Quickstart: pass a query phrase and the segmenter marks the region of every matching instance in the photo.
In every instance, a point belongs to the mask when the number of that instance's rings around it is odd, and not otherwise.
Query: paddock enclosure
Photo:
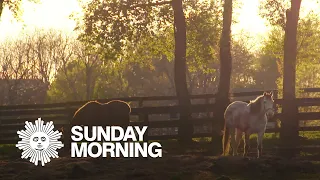
[[[130,103],[132,110],[130,118],[130,125],[148,126],[148,133],[145,138],[148,140],[165,140],[178,138],[179,114],[179,109],[176,96],[158,96],[156,97],[141,97],[113,98],[125,101]],[[61,128],[70,121],[75,111],[88,101],[74,102],[48,104],[38,104],[6,106],[0,106],[0,144],[16,144],[18,140],[17,130],[24,129],[25,121],[34,121],[40,117],[46,122],[53,121],[56,129]],[[215,117],[215,106],[219,106],[215,102],[215,94],[204,94],[200,95],[191,95],[192,108],[192,122],[194,126],[193,138],[206,137],[211,137],[214,124],[217,120]],[[308,94],[313,94],[312,96],[320,92],[320,88],[306,88],[299,91],[307,97],[295,99],[299,109],[298,118],[300,122],[300,131],[320,131],[320,124],[316,121],[320,119],[320,98],[308,97]],[[278,90],[273,90],[275,101],[277,105],[277,113],[273,119],[269,120],[266,133],[276,133],[280,131],[276,124],[277,120],[281,120],[281,105],[283,101],[279,96]],[[239,100],[248,101],[263,93],[265,91],[253,91],[249,92],[236,92],[231,94],[232,101]],[[98,101],[104,103],[114,99],[103,99]]]

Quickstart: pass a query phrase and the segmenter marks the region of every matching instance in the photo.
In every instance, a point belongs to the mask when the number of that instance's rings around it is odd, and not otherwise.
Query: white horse
[[[226,109],[224,115],[225,120],[223,140],[223,155],[228,155],[230,146],[230,135],[231,137],[231,144],[233,151],[233,156],[237,155],[237,150],[239,145],[242,138],[243,133],[245,133],[244,150],[243,156],[247,156],[248,151],[250,147],[249,143],[249,139],[250,135],[256,133],[258,134],[257,143],[257,157],[260,158],[262,151],[262,141],[266,128],[267,123],[269,118],[273,117],[275,113],[273,96],[272,92],[268,93],[264,92],[263,95],[258,96],[257,98],[249,103],[244,102],[240,101],[236,101],[230,104]]]

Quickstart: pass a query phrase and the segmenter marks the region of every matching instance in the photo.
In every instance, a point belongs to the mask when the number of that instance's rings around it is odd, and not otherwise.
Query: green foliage
[[[21,18],[20,18],[23,12],[23,9],[21,9],[22,1],[23,0],[1,0],[0,3],[0,18],[2,14],[2,12],[4,7],[7,6],[11,12],[12,12],[14,17],[19,20],[21,20]],[[30,2],[36,3],[40,3],[40,0],[27,0]]]
[[[296,82],[297,88],[312,87],[316,87],[320,85],[319,76],[319,64],[320,52],[318,47],[320,46],[320,41],[319,37],[320,35],[320,31],[319,16],[310,12],[306,17],[299,20],[297,40],[298,48],[297,62],[296,73]],[[277,82],[279,89],[282,89],[283,62],[283,53],[284,33],[282,29],[275,27],[269,34],[268,38],[265,43],[262,49],[263,54],[277,62],[279,71],[281,76],[279,78]]]
[[[284,31],[279,27],[274,27],[269,34],[267,40],[265,41],[263,46],[261,50],[261,54],[263,54],[264,58],[264,59],[272,61],[268,63],[270,63],[274,64],[275,62],[277,65],[277,67],[272,66],[274,70],[277,70],[277,74],[279,74],[279,76],[277,80],[277,89],[282,89],[282,85],[283,65],[283,55],[284,49],[283,51],[284,43]]]
[[[248,40],[243,34],[243,39],[238,40],[238,41],[234,40],[232,41],[232,45],[231,52],[233,59],[232,66],[231,87],[232,89],[237,88],[252,88],[256,86],[256,83],[255,72],[261,72],[255,67],[257,63],[258,62],[255,62],[256,57],[250,52],[248,48],[246,43]]]
[[[218,62],[219,45],[219,41],[222,28],[221,25],[222,21],[221,20],[222,13],[221,8],[221,4],[216,1],[209,1],[205,3],[199,3],[189,4],[192,9],[187,15],[187,55],[189,71],[192,73],[200,71],[206,74],[210,74],[215,72],[217,70],[211,65]]]
[[[290,6],[290,1],[288,0],[264,0],[266,1],[261,1],[259,8],[259,13],[263,18],[267,19],[269,23],[273,26],[277,26],[282,28],[284,31],[286,20],[286,11]]]
[[[66,69],[61,69],[58,71],[54,81],[52,82],[51,87],[47,94],[48,94],[48,101],[51,102],[59,102],[60,99],[64,99],[66,101],[78,100],[82,100],[85,99],[85,94],[86,96],[85,89],[85,84],[82,82],[85,82],[84,69],[84,64],[80,62],[75,61],[71,61],[66,65]]]
[[[170,4],[167,3],[160,6],[154,6],[151,0],[137,0],[125,1],[109,0],[105,1],[93,0],[83,9],[85,13],[82,26],[80,23],[77,27],[81,33],[78,39],[93,46],[97,46],[105,51],[107,55],[113,54],[114,55],[121,54],[128,42],[134,43],[146,36],[150,36],[154,35],[156,30],[166,27],[160,27],[162,24],[171,23],[167,21],[172,21],[172,16],[169,10]]]
[[[260,87],[263,89],[277,89],[277,85],[276,80],[280,77],[280,73],[278,68],[277,59],[271,56],[266,55],[262,53],[260,54],[258,54],[258,61],[256,69],[257,69],[254,73],[255,81],[256,79],[256,84],[254,84],[258,87]]]
[[[106,61],[102,58],[104,65],[99,66],[101,72],[96,79],[94,88],[92,98],[101,98],[125,96],[142,96],[165,95],[174,95],[174,78],[173,73],[174,45],[173,26],[167,26],[166,29],[159,29],[156,34],[141,37],[140,41],[134,42],[127,41],[121,56],[110,61]],[[186,12],[187,32],[187,57],[188,69],[187,73],[189,89],[192,94],[211,93],[215,91],[217,84],[217,78],[219,74],[219,42],[221,30],[221,5],[215,1],[205,4],[197,3],[186,5],[194,10]],[[254,63],[254,57],[245,46],[245,39],[242,42],[233,40],[234,44],[232,48],[233,55],[235,58],[232,83],[234,87],[242,87],[254,86],[254,80],[249,82],[245,79],[252,79],[256,70],[250,63]],[[75,98],[72,89],[61,86],[58,89],[65,94],[67,90],[69,98]],[[65,76],[57,76],[56,81],[62,81],[61,84],[66,84]],[[58,98],[63,95],[56,94],[49,94]],[[85,79],[83,78],[78,80],[85,84]],[[84,72],[83,68],[79,69],[80,73]],[[239,81],[239,76],[244,77]],[[69,73],[75,76],[77,73]],[[53,83],[52,86],[57,86]]]
[[[91,70],[95,74],[88,74],[87,71],[88,70],[85,62],[80,60],[74,60],[68,62],[65,69],[61,68],[58,72],[48,92],[48,102],[54,102],[82,100],[88,100],[88,96],[91,99],[99,99],[126,96],[128,95],[126,90],[127,84],[123,77],[121,68],[114,67],[112,64],[95,66],[91,66]],[[91,90],[87,91],[87,87],[90,83],[90,89]],[[92,80],[89,83],[87,80],[88,78]]]
[[[88,6],[84,7],[85,15],[81,25],[80,20],[77,28],[80,32],[79,40],[84,43],[89,47],[94,47],[108,57],[107,59],[115,63],[118,68],[122,67],[122,70],[116,70],[124,75],[121,81],[129,83],[126,90],[135,95],[145,95],[144,92],[152,92],[158,95],[162,94],[171,95],[174,89],[173,72],[174,49],[173,16],[171,5],[164,1],[150,2],[152,1],[123,1],[111,0],[103,2],[93,0]],[[222,25],[222,1],[196,1],[190,0],[183,3],[186,20],[187,30],[187,79],[190,93],[210,93],[215,91],[219,72],[219,43]],[[233,54],[236,60],[233,81],[234,87],[245,87],[248,83],[254,86],[254,80],[247,80],[252,79],[254,68],[249,64],[253,62],[254,57],[249,52],[244,42],[238,43],[234,40]],[[240,6],[237,1],[234,6]],[[239,79],[239,75],[244,78]]]
[[[48,31],[48,36],[42,34],[38,39],[43,41],[36,43],[35,47],[41,47],[42,57],[46,57],[44,63],[51,62],[44,68],[53,67],[59,71],[43,73],[43,76],[50,76],[50,83],[47,102],[56,102],[80,100],[134,96],[174,95],[175,89],[173,72],[174,66],[174,37],[172,21],[172,10],[170,5],[166,4],[152,7],[142,6],[143,3],[151,3],[146,1],[131,1],[130,7],[136,7],[132,9],[123,7],[121,3],[130,3],[117,1],[107,1],[103,4],[94,0],[85,9],[85,17],[83,26],[79,23],[78,28],[82,33],[77,41],[61,34],[57,36]],[[185,12],[187,27],[187,78],[189,90],[192,94],[212,93],[216,91],[219,72],[219,44],[222,21],[222,6],[221,1],[184,1]],[[257,76],[263,77],[260,72],[257,57],[252,54],[246,44],[247,39],[243,35],[241,40],[232,40],[233,71],[232,76],[232,88],[242,88],[255,87],[260,81]],[[124,11],[117,13],[120,8],[127,11],[128,16],[121,15]],[[143,18],[138,22],[134,21],[135,18]],[[147,16],[151,16],[149,20],[143,19]],[[143,28],[143,22],[149,26]],[[123,26],[125,31],[120,31]],[[115,22],[110,16],[114,16]],[[115,21],[119,18],[119,24]],[[165,2],[161,0],[160,4]]]

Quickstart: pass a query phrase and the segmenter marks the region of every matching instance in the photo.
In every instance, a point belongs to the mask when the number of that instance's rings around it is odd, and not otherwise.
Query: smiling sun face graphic
[[[42,132],[37,132],[33,134],[30,138],[30,144],[31,148],[37,151],[39,151],[46,150],[49,146],[49,139],[48,135]]]
[[[57,149],[61,149],[64,146],[61,141],[57,140],[61,138],[62,133],[58,131],[54,131],[54,126],[52,121],[45,123],[39,118],[35,122],[35,124],[27,121],[25,123],[25,130],[18,131],[17,133],[21,139],[15,146],[23,151],[21,157],[22,159],[26,159],[30,157],[30,162],[34,163],[37,167],[39,161],[41,161],[41,165],[43,166],[47,163],[51,161],[50,158],[59,158],[58,154]]]

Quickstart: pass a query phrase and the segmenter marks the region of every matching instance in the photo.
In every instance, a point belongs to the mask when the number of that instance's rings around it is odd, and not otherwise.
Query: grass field
[[[85,180],[106,179],[111,180],[138,179],[163,180],[161,179],[178,180],[198,180],[215,179],[226,180],[230,179],[237,180],[243,180],[250,179],[254,180],[281,179],[286,179],[290,180],[295,179],[303,180],[308,179],[320,179],[320,157],[318,152],[312,152],[302,151],[299,157],[291,159],[286,159],[276,156],[272,148],[278,145],[278,137],[273,134],[266,134],[264,141],[264,156],[259,159],[255,158],[255,154],[256,136],[251,136],[252,151],[249,158],[237,157],[220,157],[212,153],[215,144],[210,143],[210,138],[200,138],[194,139],[194,143],[189,148],[181,148],[175,140],[160,141],[163,147],[164,153],[162,158],[153,159],[147,158],[133,158],[129,159],[119,158],[82,158],[78,159],[63,157],[53,160],[44,167],[37,167],[25,160],[21,160],[20,155],[20,151],[13,145],[2,145],[0,148],[0,154],[2,159],[0,162],[0,180],[12,179],[21,180],[28,179],[37,180],[48,179],[46,180],[60,179],[77,179]],[[302,137],[300,143],[303,145],[320,145],[320,132],[305,132],[300,134]]]

